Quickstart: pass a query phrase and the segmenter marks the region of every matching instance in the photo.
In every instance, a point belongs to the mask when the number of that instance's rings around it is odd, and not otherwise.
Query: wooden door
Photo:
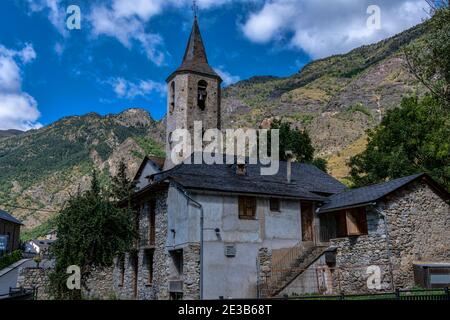
[[[301,221],[302,237],[302,241],[313,241],[314,239],[313,222],[314,218],[313,211],[313,207],[312,203],[303,203],[302,201],[301,206]]]

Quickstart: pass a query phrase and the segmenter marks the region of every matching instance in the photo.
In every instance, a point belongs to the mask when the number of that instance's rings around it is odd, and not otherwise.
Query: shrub
[[[2,257],[0,257],[0,270],[7,267],[16,262],[22,259],[22,253],[20,250],[16,250],[11,253],[6,255]]]

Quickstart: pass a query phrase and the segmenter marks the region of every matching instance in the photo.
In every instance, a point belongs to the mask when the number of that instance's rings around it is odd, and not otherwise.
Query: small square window
[[[279,212],[280,210],[280,199],[276,198],[271,198],[270,201],[270,211],[275,212]]]

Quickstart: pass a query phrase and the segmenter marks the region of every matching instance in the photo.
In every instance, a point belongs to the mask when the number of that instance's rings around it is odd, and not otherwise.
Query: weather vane
[[[198,9],[197,0],[193,0],[192,11],[193,9],[194,18],[197,18],[198,16]]]

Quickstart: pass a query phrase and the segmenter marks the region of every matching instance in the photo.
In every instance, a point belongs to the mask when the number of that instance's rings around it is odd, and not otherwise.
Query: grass
[[[327,159],[328,163],[328,170],[331,175],[345,183],[343,180],[349,175],[350,169],[347,164],[350,158],[362,152],[366,149],[367,143],[367,136],[365,135],[355,141],[337,154],[334,154]]]
[[[361,103],[357,103],[357,104],[350,106],[346,109],[346,112],[351,113],[360,112],[366,115],[370,118],[373,118],[373,116],[370,109],[362,105]]]

